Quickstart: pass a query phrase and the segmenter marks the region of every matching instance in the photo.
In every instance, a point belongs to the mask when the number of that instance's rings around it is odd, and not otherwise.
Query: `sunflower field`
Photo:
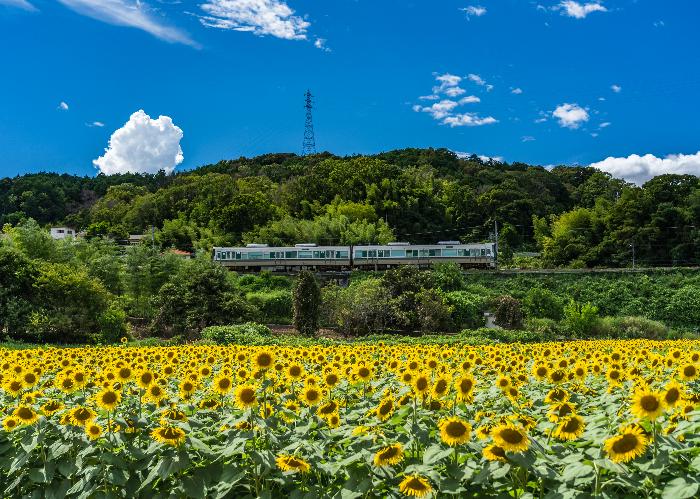
[[[473,345],[435,345],[341,344],[333,346],[214,346],[49,348],[0,351],[0,497],[343,497],[660,497],[678,499],[700,496],[700,341],[601,340],[564,343]]]

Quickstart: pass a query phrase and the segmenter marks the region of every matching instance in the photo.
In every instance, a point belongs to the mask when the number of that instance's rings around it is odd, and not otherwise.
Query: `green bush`
[[[564,317],[562,324],[566,330],[574,336],[580,338],[584,338],[592,336],[596,334],[596,332],[601,333],[598,329],[601,323],[598,314],[598,308],[590,303],[590,302],[583,304],[571,300],[564,308]]]
[[[636,338],[657,339],[663,339],[667,337],[668,333],[668,329],[663,323],[640,317],[606,317],[604,320],[606,333],[616,338],[623,338],[632,339]]]
[[[495,311],[495,323],[505,329],[521,329],[522,327],[523,317],[520,302],[516,299],[509,295],[505,295],[496,298],[494,301]]]
[[[313,274],[308,271],[303,271],[299,275],[293,289],[293,322],[296,329],[301,333],[308,336],[312,335],[318,330],[321,311],[321,291],[317,281]]]
[[[267,326],[253,322],[248,322],[240,325],[222,326],[214,326],[208,327],[202,330],[201,335],[202,339],[213,341],[218,344],[234,344],[247,345],[264,344],[268,342],[272,336],[272,332]]]
[[[539,287],[535,287],[528,291],[522,301],[523,309],[528,317],[550,319],[557,321],[562,319],[563,314],[563,304],[561,299],[551,291],[547,289]]]
[[[531,317],[531,318],[526,319],[524,327],[526,331],[531,331],[538,334],[542,339],[542,341],[548,341],[556,339],[564,334],[559,324],[555,320],[544,318]]]
[[[485,322],[484,314],[485,308],[485,300],[482,295],[475,294],[465,291],[453,291],[445,294],[446,301],[452,310],[452,320],[458,328],[466,328],[475,329],[484,326]]]
[[[686,285],[676,290],[668,301],[665,312],[666,319],[670,322],[677,324],[682,324],[690,327],[696,330],[700,330],[700,286],[694,285]]]
[[[288,291],[278,290],[276,291],[269,291],[251,292],[246,295],[247,300],[260,311],[260,320],[264,322],[285,323],[290,323],[292,316],[292,294]]]

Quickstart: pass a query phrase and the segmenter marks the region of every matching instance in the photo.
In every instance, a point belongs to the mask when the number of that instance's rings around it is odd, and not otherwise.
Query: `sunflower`
[[[399,442],[382,448],[375,453],[373,460],[374,465],[378,467],[388,466],[392,466],[401,462],[404,458],[404,452],[403,447]]]
[[[136,379],[138,386],[142,388],[142,389],[146,389],[153,383],[155,378],[153,372],[148,370],[144,370],[139,373]]]
[[[682,387],[674,380],[672,380],[664,386],[663,396],[663,400],[667,407],[672,407],[676,406],[679,401],[683,398],[684,394]]]
[[[225,395],[231,390],[232,386],[232,379],[228,376],[224,374],[219,374],[214,380],[212,386],[214,391],[220,395]]]
[[[95,419],[96,413],[92,410],[88,408],[79,406],[69,411],[69,421],[71,425],[78,426],[84,426],[88,423]]]
[[[571,395],[564,389],[559,387],[555,387],[547,393],[544,400],[546,404],[551,404],[568,401]]]
[[[38,381],[39,379],[37,375],[33,372],[32,371],[28,371],[24,373],[23,374],[21,378],[21,379],[25,387],[26,388],[30,388],[34,386]]]
[[[644,454],[648,444],[648,440],[641,428],[634,426],[627,426],[620,429],[619,434],[606,440],[604,447],[610,459],[615,462],[627,462],[636,458]]]
[[[377,418],[381,421],[385,421],[390,418],[394,411],[395,406],[395,402],[393,396],[389,396],[382,399],[377,407],[375,411]]]
[[[163,387],[158,384],[153,384],[148,387],[144,396],[145,399],[157,405],[162,400],[167,397],[167,393]]]
[[[283,454],[278,456],[275,461],[277,465],[282,471],[295,473],[299,472],[304,473],[308,473],[310,469],[310,464],[304,460],[300,458],[295,456],[287,455]]]
[[[196,390],[196,385],[194,381],[188,380],[182,380],[179,386],[179,390],[181,398],[188,398],[192,396]]]
[[[122,366],[115,371],[115,376],[117,380],[123,383],[129,381],[133,376],[133,371],[130,367],[126,366]]]
[[[420,475],[414,474],[410,475],[407,475],[399,485],[399,489],[405,496],[423,497],[431,493],[433,489],[428,479]]]
[[[17,397],[21,392],[24,388],[23,382],[19,379],[8,379],[3,385],[3,389],[9,394],[13,397]]]
[[[162,425],[166,424],[167,420],[176,421],[186,422],[188,419],[184,411],[179,410],[174,404],[162,411],[160,421]]]
[[[665,409],[665,404],[663,395],[659,393],[646,389],[639,390],[634,394],[630,411],[636,416],[641,419],[647,418],[652,422],[662,415]]]
[[[547,415],[551,422],[557,422],[564,418],[565,418],[576,413],[576,406],[574,403],[566,401],[568,402],[560,402],[552,405]]]
[[[496,382],[496,386],[497,386],[502,390],[506,390],[512,385],[512,381],[509,377],[504,375],[500,375],[497,379]]]
[[[471,438],[471,425],[459,417],[453,416],[441,420],[438,424],[440,431],[440,436],[443,442],[450,446],[454,446],[465,443]]]
[[[364,382],[365,382],[369,381],[372,377],[372,371],[369,367],[365,366],[360,366],[356,369],[355,373],[358,379]]]
[[[105,410],[111,411],[120,403],[121,397],[120,393],[109,388],[105,388],[95,396],[97,405],[101,408]]]
[[[490,461],[497,461],[506,462],[507,460],[505,450],[501,447],[495,444],[491,444],[483,449],[483,457]]]
[[[251,385],[239,385],[235,391],[235,405],[241,409],[245,409],[253,407],[258,403],[256,391],[255,387]]]
[[[683,380],[689,381],[697,378],[699,373],[697,366],[692,363],[687,363],[679,366],[679,374]]]
[[[583,418],[575,414],[569,416],[560,420],[560,424],[556,428],[553,433],[554,437],[560,440],[574,440],[580,437],[586,427]]]
[[[301,392],[301,399],[306,405],[310,406],[314,406],[319,404],[322,398],[322,394],[320,390],[313,386],[308,386]]]
[[[30,425],[34,423],[38,420],[38,414],[33,410],[31,406],[27,405],[20,405],[13,411],[12,415],[18,419],[21,424],[26,425]]]
[[[421,373],[413,377],[412,384],[413,382],[413,388],[417,395],[421,395],[425,394],[429,390],[430,386],[430,381],[429,377],[425,374]]]
[[[524,452],[530,447],[530,441],[525,430],[511,423],[505,423],[499,425],[492,429],[491,434],[496,444],[508,452]]]
[[[88,436],[90,440],[96,440],[102,435],[103,431],[102,427],[99,425],[93,422],[86,424],[85,428],[85,432],[87,436]]]
[[[13,416],[8,416],[4,418],[2,423],[3,427],[6,432],[10,432],[12,431],[21,425],[20,421],[17,417]]]
[[[254,357],[253,362],[255,366],[259,369],[268,369],[273,365],[274,361],[274,355],[271,351],[267,349],[263,349],[258,352]]]
[[[465,402],[471,402],[473,398],[473,394],[475,383],[475,379],[470,375],[464,375],[455,380],[455,385],[457,396],[457,400]]]
[[[338,413],[334,413],[325,418],[327,423],[330,428],[337,428],[340,424],[341,421],[339,416]]]
[[[339,405],[335,400],[331,400],[319,407],[317,414],[321,417],[327,417],[337,412]],[[294,411],[298,410],[298,406],[294,405],[291,406],[295,409],[289,409]],[[285,407],[290,408],[290,403],[294,404],[290,400]]]
[[[186,434],[182,429],[175,427],[167,426],[169,427],[161,427],[154,429],[151,433],[152,438],[160,443],[172,446],[178,446],[184,442]]]
[[[442,375],[435,380],[432,393],[435,398],[441,398],[445,396],[448,392],[450,388],[450,384],[451,380],[448,376]]]
[[[326,386],[331,387],[331,388],[335,386],[340,382],[340,378],[336,372],[332,371],[327,373],[324,377],[324,382]]]
[[[63,403],[57,400],[50,400],[41,406],[41,411],[45,416],[49,416],[55,413],[60,410],[64,407]]]
[[[304,372],[304,368],[298,363],[293,363],[288,366],[286,372],[287,375],[290,379],[295,380],[300,379]]]

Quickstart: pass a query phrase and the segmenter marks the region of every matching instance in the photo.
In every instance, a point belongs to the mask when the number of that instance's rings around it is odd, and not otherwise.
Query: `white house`
[[[59,239],[74,238],[76,234],[74,229],[66,227],[51,227],[50,234],[53,239]]]

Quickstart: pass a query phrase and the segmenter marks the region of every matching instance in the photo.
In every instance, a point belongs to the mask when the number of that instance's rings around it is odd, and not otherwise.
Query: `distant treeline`
[[[556,167],[549,170],[521,163],[485,162],[475,156],[463,159],[447,149],[405,149],[369,156],[338,157],[327,153],[304,157],[288,154],[269,154],[250,159],[229,160],[172,175],[125,175],[86,177],[43,173],[0,179],[0,224],[18,225],[32,218],[41,225],[67,225],[86,232],[89,237],[106,236],[119,240],[154,227],[158,245],[186,250],[209,250],[211,246],[255,242],[275,244],[310,242],[325,244],[384,243],[395,239],[421,243],[443,240],[484,241],[492,238],[497,220],[502,263],[508,263],[517,251],[541,252],[542,258],[528,265],[582,267],[631,265],[633,254],[639,266],[700,265],[700,178],[689,175],[662,175],[639,187],[588,167]]]

